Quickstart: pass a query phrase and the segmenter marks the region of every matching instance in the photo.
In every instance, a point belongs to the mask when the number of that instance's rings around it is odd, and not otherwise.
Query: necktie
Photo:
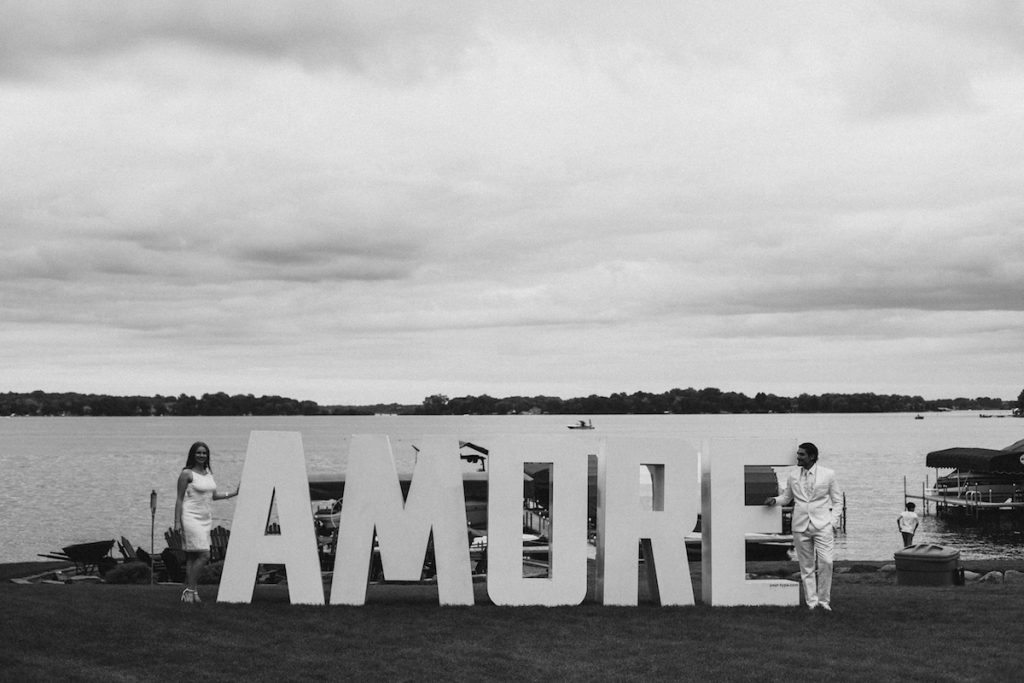
[[[808,469],[803,471],[802,478],[802,483],[805,493],[809,495],[813,487],[813,479],[811,471]]]

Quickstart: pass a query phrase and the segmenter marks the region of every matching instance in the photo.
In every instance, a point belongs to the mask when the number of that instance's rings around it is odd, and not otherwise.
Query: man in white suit
[[[780,496],[768,498],[765,502],[768,506],[793,504],[792,529],[803,585],[806,604],[812,610],[818,607],[831,612],[830,599],[833,565],[834,537],[839,525],[842,501],[841,494],[833,470],[817,464],[818,450],[814,443],[801,443],[797,451],[797,461],[800,467],[789,475]]]

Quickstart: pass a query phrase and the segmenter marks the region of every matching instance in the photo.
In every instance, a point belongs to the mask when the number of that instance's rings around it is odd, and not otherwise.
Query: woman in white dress
[[[182,594],[182,602],[196,603],[200,601],[197,589],[198,580],[203,568],[209,560],[210,546],[210,535],[212,524],[211,501],[230,498],[238,495],[238,487],[231,493],[218,493],[210,464],[210,449],[204,442],[196,442],[190,448],[185,466],[178,478],[174,525],[176,530],[183,531],[186,556],[186,586]]]

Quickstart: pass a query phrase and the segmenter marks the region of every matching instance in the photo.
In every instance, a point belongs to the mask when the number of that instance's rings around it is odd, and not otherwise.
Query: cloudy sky
[[[572,396],[710,386],[747,393],[858,392],[1015,398],[1024,384],[1024,5],[1016,2],[401,2],[208,2],[0,0],[0,391],[70,391],[144,395],[213,392],[279,394],[326,403],[418,402],[433,393]]]

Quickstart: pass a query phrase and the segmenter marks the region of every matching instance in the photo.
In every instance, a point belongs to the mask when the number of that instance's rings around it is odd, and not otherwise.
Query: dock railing
[[[904,476],[904,506],[908,500],[921,500],[921,516],[929,516],[933,503],[935,516],[941,516],[948,512],[960,510],[965,513],[978,517],[983,512],[1009,511],[1019,513],[1024,512],[1024,490],[1015,489],[1009,497],[997,493],[991,488],[971,484],[951,492],[943,486],[928,486],[927,478],[922,485],[920,495],[911,494],[908,490],[906,476]]]
[[[550,518],[546,515],[546,511],[542,511],[538,509],[523,509],[523,525],[524,529],[528,529],[537,534],[546,538],[550,538],[550,528],[551,522]]]

